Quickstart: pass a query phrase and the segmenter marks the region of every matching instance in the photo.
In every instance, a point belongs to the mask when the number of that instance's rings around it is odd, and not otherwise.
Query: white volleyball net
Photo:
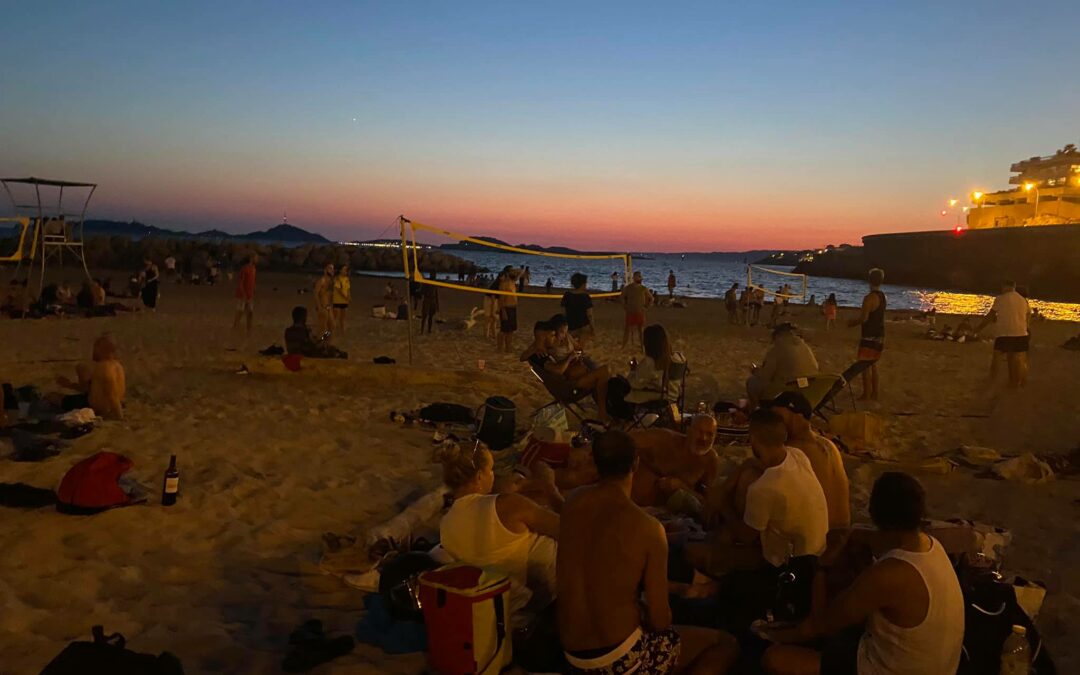
[[[760,289],[768,296],[787,299],[798,299],[805,301],[808,289],[807,275],[798,273],[782,271],[756,265],[747,265],[747,287],[755,289]]]
[[[518,297],[560,299],[568,284],[565,264],[555,266],[544,264],[555,259],[578,261],[574,269],[588,277],[589,295],[595,299],[619,296],[620,291],[609,291],[609,279],[616,275],[620,287],[632,274],[631,256],[626,253],[604,253],[592,254],[572,252],[544,251],[518,247],[453,232],[400,218],[404,276],[412,281],[466,292],[481,293],[487,295],[514,295]],[[483,258],[484,275],[474,278],[470,275],[455,275],[432,275],[430,269],[424,269],[423,258],[425,252],[434,246],[451,255],[460,254],[476,264],[476,258]],[[505,267],[510,267],[518,277],[526,267],[530,270],[529,286],[513,292],[492,289],[490,279]],[[559,277],[549,292],[545,282],[555,274]],[[447,243],[452,244],[451,248],[440,246]]]

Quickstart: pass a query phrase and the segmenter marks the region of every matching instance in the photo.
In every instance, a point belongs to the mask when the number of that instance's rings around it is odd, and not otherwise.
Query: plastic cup
[[[482,359],[478,359],[477,364],[478,369],[482,371],[486,369],[486,360]]]

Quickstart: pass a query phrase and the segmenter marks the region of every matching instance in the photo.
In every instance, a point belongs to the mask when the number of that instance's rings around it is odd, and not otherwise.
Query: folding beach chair
[[[530,366],[530,370],[553,398],[551,402],[537,409],[534,416],[540,411],[555,405],[559,405],[572,414],[581,422],[587,421],[586,412],[581,405],[581,401],[590,396],[591,392],[587,390],[578,389],[566,378],[556,374],[542,371]]]
[[[690,369],[684,358],[672,361],[662,379],[660,390],[655,393],[655,397],[638,398],[629,396],[624,400],[635,406],[634,412],[629,429],[642,428],[645,416],[651,413],[657,414],[660,418],[651,426],[667,427],[681,432],[684,425],[684,418],[686,387],[686,379]],[[671,382],[678,382],[678,392],[674,398],[666,396]]]
[[[857,410],[854,393],[850,383],[872,365],[873,361],[856,361],[840,375],[831,375],[825,374],[794,380],[787,383],[784,391],[796,391],[804,395],[813,408],[813,412],[824,420],[828,420],[824,412],[835,414],[839,412],[835,400],[838,394],[846,388],[850,394],[852,409]]]

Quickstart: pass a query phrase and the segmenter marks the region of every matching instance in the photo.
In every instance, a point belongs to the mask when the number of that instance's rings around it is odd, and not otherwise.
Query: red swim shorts
[[[636,327],[643,327],[645,324],[645,312],[638,312],[626,311],[626,326]]]

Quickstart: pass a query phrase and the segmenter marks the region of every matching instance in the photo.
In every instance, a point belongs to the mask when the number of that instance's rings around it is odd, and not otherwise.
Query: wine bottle
[[[164,475],[163,489],[162,493],[161,504],[165,506],[170,506],[176,503],[179,490],[179,472],[176,465],[176,455],[171,455],[170,462],[168,468]]]

